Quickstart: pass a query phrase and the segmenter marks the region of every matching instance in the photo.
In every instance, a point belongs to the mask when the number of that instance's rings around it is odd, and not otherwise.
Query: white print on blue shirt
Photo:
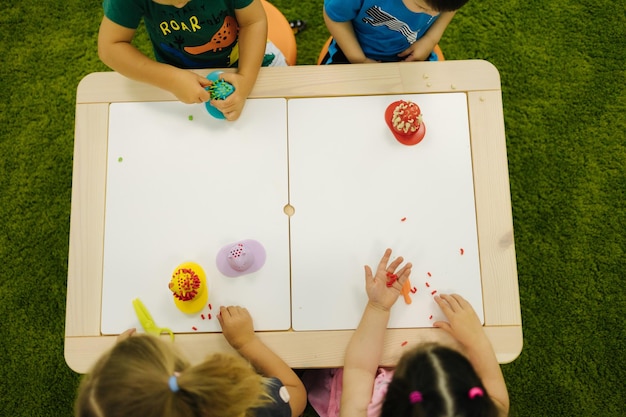
[[[375,6],[366,10],[366,14],[370,17],[363,18],[362,21],[375,27],[381,26],[385,26],[389,29],[401,33],[407,40],[410,45],[418,39],[419,30],[416,32],[411,30],[409,26],[395,17],[382,10],[379,6]]]

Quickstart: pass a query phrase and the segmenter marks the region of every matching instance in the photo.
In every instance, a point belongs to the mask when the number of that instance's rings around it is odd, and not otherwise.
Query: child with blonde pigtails
[[[134,329],[123,334],[117,344],[99,360],[81,382],[75,408],[76,417],[296,417],[301,415],[306,405],[306,391],[298,376],[254,334],[251,316],[244,307],[220,307],[219,319],[225,339],[241,355],[225,354],[213,354],[200,364],[191,365],[179,355],[172,344],[154,336],[144,335],[134,335]]]

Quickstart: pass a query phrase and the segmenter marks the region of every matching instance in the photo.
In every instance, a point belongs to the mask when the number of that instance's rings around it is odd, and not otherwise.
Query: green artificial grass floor
[[[623,2],[606,0],[570,1],[520,1],[472,0],[457,14],[440,43],[447,59],[488,59],[501,73],[525,347],[517,361],[503,366],[511,398],[513,416],[624,416],[626,388],[625,278],[626,274],[626,9]],[[108,70],[97,58],[96,39],[101,13],[100,1],[70,0],[24,0],[5,5],[0,16],[0,313],[0,352],[4,352],[0,375],[0,416],[70,416],[79,377],[64,364],[63,344],[74,125],[75,90],[80,79],[91,72]],[[314,64],[328,34],[321,15],[322,0],[272,0],[288,19],[306,19],[309,28],[297,35],[299,65]],[[148,50],[145,34],[138,38],[139,46]]]

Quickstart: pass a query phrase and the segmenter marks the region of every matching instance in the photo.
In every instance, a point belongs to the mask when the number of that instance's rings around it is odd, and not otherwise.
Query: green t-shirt
[[[117,24],[132,29],[136,29],[142,18],[153,45],[155,56],[158,61],[166,63],[182,68],[216,68],[234,66],[239,59],[238,37],[238,24],[235,17],[235,9],[246,8],[253,0],[192,0],[181,9],[156,3],[151,0],[104,0],[103,4],[105,16]]]

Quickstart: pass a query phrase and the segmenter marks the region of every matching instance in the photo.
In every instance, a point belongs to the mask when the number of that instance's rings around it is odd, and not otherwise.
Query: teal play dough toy
[[[213,83],[206,89],[209,91],[212,100],[223,100],[233,93],[235,89],[232,85],[226,81],[219,78],[219,75],[224,71],[213,71],[205,77]],[[206,102],[205,106],[209,114],[218,119],[225,119],[224,114],[208,102]]]

